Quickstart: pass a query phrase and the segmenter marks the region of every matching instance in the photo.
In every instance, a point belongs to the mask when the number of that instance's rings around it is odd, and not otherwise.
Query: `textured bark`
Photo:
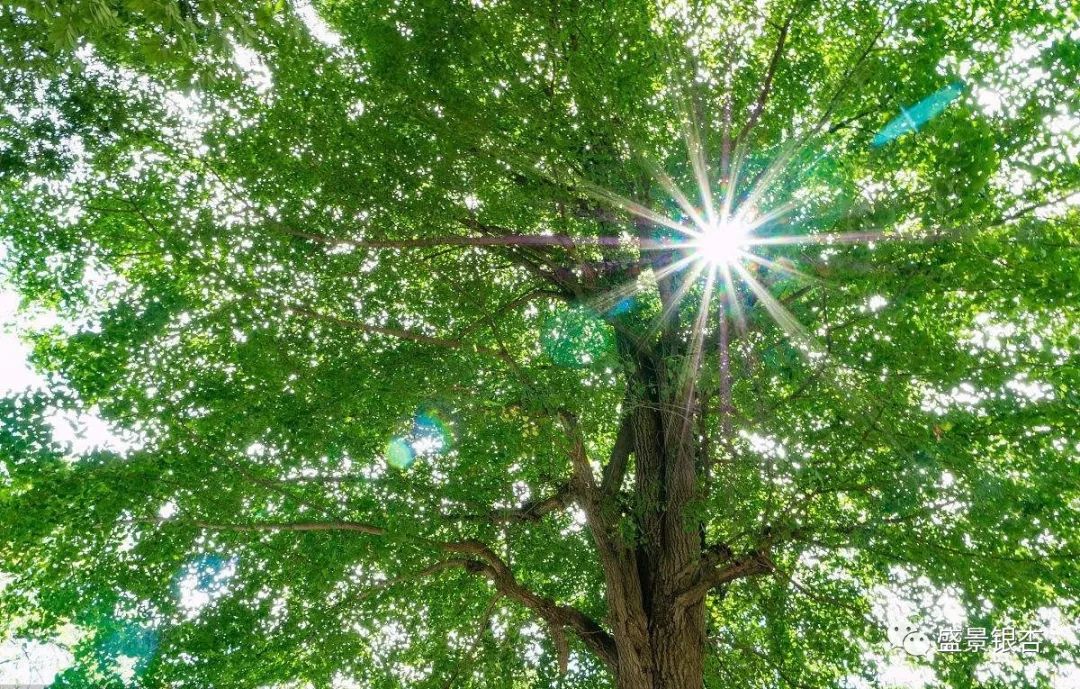
[[[600,555],[604,567],[609,618],[618,654],[616,685],[621,689],[700,689],[703,685],[703,662],[705,638],[704,595],[689,602],[682,597],[687,584],[687,573],[697,574],[703,551],[699,527],[686,521],[686,508],[697,493],[696,459],[685,407],[686,391],[678,384],[671,386],[661,357],[637,353],[628,368],[631,374],[628,388],[637,392],[628,397],[624,423],[610,463],[627,461],[619,452],[633,453],[633,493],[630,500],[638,538],[630,544],[613,532],[597,539],[597,529],[606,530],[604,512],[589,516],[596,544],[607,552]]]
[[[565,412],[562,418],[570,437],[573,469],[572,491],[583,508],[605,577],[607,623],[615,650],[614,673],[618,689],[704,689],[706,599],[709,591],[740,578],[772,571],[766,548],[737,556],[724,544],[705,545],[702,521],[693,517],[693,503],[704,495],[706,466],[697,432],[702,407],[696,386],[701,355],[700,327],[695,329],[698,339],[689,342],[682,336],[676,300],[681,288],[679,275],[662,270],[672,257],[661,250],[650,255],[664,315],[657,338],[648,344],[628,334],[634,328],[616,328],[618,349],[626,376],[627,394],[614,447],[599,482],[586,455],[582,435],[573,416]],[[638,222],[639,236],[644,242],[652,228],[647,221]]]

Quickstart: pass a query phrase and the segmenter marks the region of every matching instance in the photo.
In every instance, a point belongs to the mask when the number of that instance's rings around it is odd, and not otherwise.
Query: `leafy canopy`
[[[772,243],[741,264],[751,280],[718,281],[704,325],[695,422],[707,491],[686,517],[707,539],[741,553],[770,533],[772,574],[737,581],[709,601],[707,686],[827,686],[876,679],[887,645],[874,605],[884,586],[924,607],[921,620],[945,623],[920,591],[947,592],[962,603],[969,626],[1040,626],[1039,610],[1075,614],[1078,550],[1078,220],[1078,71],[1077,14],[1069,3],[984,0],[925,2],[397,2],[338,0],[317,3],[137,0],[7,3],[0,8],[0,201],[8,278],[29,305],[59,311],[67,325],[33,332],[34,364],[51,375],[49,388],[7,398],[0,407],[0,568],[12,577],[0,596],[9,633],[45,637],[66,623],[81,630],[74,661],[57,686],[119,685],[118,657],[134,658],[135,681],[147,686],[272,686],[354,680],[361,686],[542,686],[558,683],[566,640],[522,590],[605,624],[604,578],[568,485],[574,440],[559,412],[571,412],[597,469],[612,450],[631,368],[625,334],[647,341],[674,322],[690,341],[706,278],[690,279],[674,313],[665,314],[635,216],[615,196],[680,219],[665,176],[701,207],[692,158],[702,150],[714,200],[727,196],[761,214],[789,205],[759,232],[769,237],[864,233],[869,241]],[[990,653],[938,654],[928,661],[943,686],[1045,686],[1076,649],[1048,643],[1025,668],[983,670]],[[53,409],[91,409],[139,438],[132,449],[73,456],[53,441],[47,418]],[[609,674],[579,634],[570,638],[567,686],[608,686]],[[728,404],[720,345],[719,303],[738,304],[746,329],[731,315]],[[629,488],[612,508],[624,538],[644,541]],[[507,565],[521,591],[493,585],[495,562]],[[506,237],[565,237],[531,245]],[[658,225],[646,239],[662,241],[672,233]]]

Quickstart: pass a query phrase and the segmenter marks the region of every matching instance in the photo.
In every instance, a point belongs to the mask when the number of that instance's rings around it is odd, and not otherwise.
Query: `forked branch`
[[[556,649],[562,657],[565,650],[565,639],[560,637],[563,629],[570,629],[581,639],[582,643],[610,668],[616,668],[617,651],[613,638],[592,619],[572,606],[560,604],[549,598],[539,595],[518,581],[505,561],[488,546],[477,540],[444,541],[393,533],[384,527],[353,521],[303,522],[218,523],[199,520],[183,521],[161,518],[133,518],[121,522],[160,525],[168,524],[204,530],[229,532],[349,532],[381,537],[397,537],[421,543],[435,550],[455,555],[420,570],[416,576],[427,576],[455,568],[462,568],[467,572],[488,578],[500,594],[521,604],[544,620],[554,632]]]
[[[539,521],[546,515],[564,510],[575,501],[575,497],[571,485],[568,481],[559,485],[550,495],[528,501],[519,507],[495,509],[489,512],[458,515],[445,515],[450,519],[487,522],[495,524],[518,523],[526,523]]]
[[[699,601],[712,589],[742,578],[771,573],[776,569],[766,547],[751,552],[739,557],[732,557],[719,564],[701,567],[690,583],[676,597],[676,606],[684,608]]]

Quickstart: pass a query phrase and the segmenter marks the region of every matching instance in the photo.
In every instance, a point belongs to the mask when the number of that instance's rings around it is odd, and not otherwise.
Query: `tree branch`
[[[796,14],[796,10],[792,9],[780,30],[765,76],[761,84],[761,88],[747,121],[735,137],[735,144],[737,148],[742,144],[758,121],[767,103],[775,76],[784,52],[786,42],[789,31]]]
[[[631,416],[628,410],[624,409],[622,418],[611,454],[607,463],[604,467],[600,489],[601,495],[606,498],[615,495],[622,485],[628,463],[629,456],[633,448],[633,428],[631,424]]]
[[[471,664],[478,646],[485,632],[488,628],[497,603],[501,596],[501,594],[496,593],[486,607],[481,617],[481,622],[478,630],[468,648],[462,661],[467,661]],[[451,689],[456,683],[462,669],[462,664],[460,661],[456,670],[448,677],[447,681],[444,685],[444,689]]]
[[[308,308],[295,306],[290,308],[291,312],[313,319],[329,322],[342,327],[372,334],[382,335],[402,340],[449,349],[464,351],[470,351],[494,357],[516,368],[517,364],[506,352],[452,338],[430,336],[412,331],[373,325],[354,319],[348,319],[321,313]]]
[[[769,573],[775,570],[775,566],[770,558],[767,547],[749,553],[739,558],[728,558],[720,565],[702,568],[689,586],[676,595],[675,603],[678,608],[685,608],[699,601],[712,589],[739,579]]]
[[[504,247],[512,252],[510,256],[512,261],[521,266],[539,278],[553,285],[564,293],[568,297],[583,297],[582,288],[579,282],[574,277],[572,272],[559,266],[552,267],[550,263],[547,263],[548,268],[543,267],[541,262],[525,253],[526,247],[508,245]],[[504,237],[510,232],[504,228],[482,224],[471,218],[461,221],[465,226],[493,237]]]
[[[600,492],[586,454],[583,436],[576,417],[570,412],[563,410],[558,413],[571,442],[570,453],[573,475],[571,484],[585,513],[587,525],[598,553],[606,584],[605,597],[608,604],[608,616],[617,636],[634,644],[648,644],[647,617],[636,555],[605,516]],[[613,662],[619,659],[613,655]]]
[[[537,594],[517,581],[509,567],[491,548],[478,540],[442,541],[415,536],[413,539],[437,550],[467,557],[454,557],[432,564],[417,575],[428,575],[459,567],[472,574],[482,575],[492,581],[499,593],[520,603],[532,611],[553,627],[572,629],[587,647],[592,651],[610,668],[615,668],[617,653],[614,639],[593,620],[572,606],[563,605]],[[243,524],[206,522],[201,520],[183,521],[161,518],[134,518],[122,522],[162,525],[168,523],[208,530],[240,532],[319,532],[340,531],[361,533],[376,536],[393,536],[391,532],[382,527],[351,521],[321,522],[288,522]]]
[[[249,524],[215,523],[200,520],[188,521],[180,521],[164,518],[134,518],[121,521],[121,523],[158,524],[156,525],[173,524],[192,527],[212,531],[252,532],[316,532],[339,531],[361,533],[377,536],[385,536],[389,533],[383,528],[367,524],[348,521],[322,522],[270,522]]]
[[[556,246],[570,249],[585,246],[618,245],[627,243],[618,237],[590,236],[573,237],[568,235],[537,235],[506,233],[489,236],[479,236],[446,235],[424,238],[402,239],[357,239],[327,235],[320,233],[300,230],[277,224],[275,228],[285,234],[332,246],[345,246],[363,249],[401,249],[457,246],[464,247],[513,246],[539,247]],[[480,223],[470,219],[461,221],[465,226],[475,229],[481,227]]]
[[[498,307],[462,330],[460,334],[463,335],[471,333],[486,324],[494,317],[510,311],[521,305],[527,304],[535,299],[543,297],[555,299],[565,299],[565,295],[560,292],[536,288],[530,290]]]
[[[827,123],[846,92],[850,82],[876,45],[887,28],[887,23],[883,22],[876,33],[870,38],[857,57],[841,77],[839,84],[815,124],[806,133],[788,145],[771,163],[760,170],[748,186],[752,191],[743,202],[753,204],[762,193],[767,189],[773,178],[786,168],[791,158],[816,136]]]
[[[575,499],[570,482],[566,482],[558,486],[553,494],[541,499],[530,500],[520,507],[497,509],[485,514],[447,515],[452,519],[485,521],[497,524],[502,523],[523,523],[539,521],[548,514],[566,509]]]
[[[565,640],[560,638],[563,629],[570,628],[588,649],[592,651],[610,669],[614,670],[617,665],[617,649],[613,638],[593,620],[575,608],[557,603],[549,598],[538,595],[518,582],[508,567],[492,553],[495,561],[466,560],[461,564],[467,572],[488,578],[502,595],[519,603],[542,618],[552,630],[557,651],[562,657]]]
[[[586,454],[581,430],[576,416],[569,411],[563,410],[558,414],[571,443],[570,455],[573,477],[571,482],[575,490],[581,498],[587,514],[598,509],[598,488],[593,471]]]
[[[405,574],[384,580],[362,591],[358,596],[359,600],[367,599],[382,591],[388,590],[396,585],[404,582],[431,576],[456,567],[464,566],[465,558],[458,558],[454,557],[439,561],[418,571]]]

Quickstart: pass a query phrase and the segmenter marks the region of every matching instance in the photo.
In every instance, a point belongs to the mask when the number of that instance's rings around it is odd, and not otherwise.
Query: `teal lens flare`
[[[908,133],[917,131],[928,122],[941,114],[949,105],[963,94],[964,88],[963,82],[957,81],[935,92],[909,108],[901,108],[900,114],[889,122],[874,138],[871,143],[873,147],[880,147]]]

